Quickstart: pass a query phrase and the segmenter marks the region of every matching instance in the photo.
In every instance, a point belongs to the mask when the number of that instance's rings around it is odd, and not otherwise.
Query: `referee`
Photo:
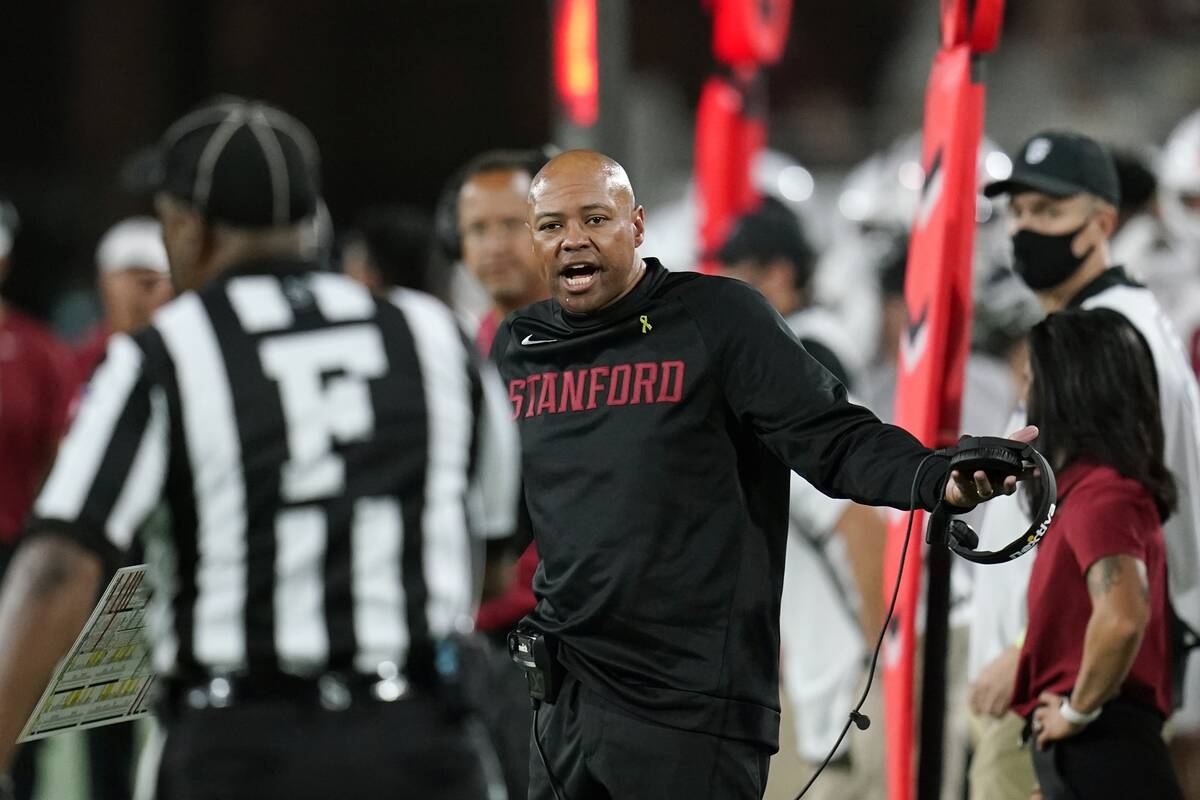
[[[542,562],[533,584],[540,603],[524,624],[548,640],[566,674],[555,702],[535,714],[529,795],[535,800],[761,798],[771,753],[778,749],[778,669],[780,602],[787,526],[789,467],[828,494],[870,504],[907,508],[915,491],[917,505],[929,509],[942,500],[967,508],[999,492],[1015,492],[1014,479],[994,489],[984,474],[948,476],[947,458],[930,458],[918,481],[914,473],[931,453],[908,434],[847,401],[844,386],[807,353],[760,293],[738,281],[669,271],[654,259],[637,257],[646,225],[624,169],[609,158],[590,151],[569,151],[550,161],[531,184],[528,218],[534,247],[553,298],[510,315],[497,333],[493,352],[509,390],[522,435],[527,501]]]
[[[403,290],[379,299],[344,276],[321,271],[306,256],[318,195],[316,146],[304,126],[272,106],[230,98],[185,115],[163,137],[163,177],[156,199],[174,280],[182,293],[136,335],[115,335],[28,523],[29,534],[0,597],[0,766],[10,763],[15,738],[55,664],[87,618],[105,563],[115,563],[149,514],[163,502],[172,517],[168,535],[146,542],[155,597],[148,616],[154,663],[168,689],[163,711],[167,737],[160,774],[160,798],[478,797],[484,794],[481,770],[448,699],[453,679],[452,634],[468,626],[475,599],[470,532],[496,538],[512,532],[516,503],[516,439],[500,385],[478,367],[450,311],[426,295]]]

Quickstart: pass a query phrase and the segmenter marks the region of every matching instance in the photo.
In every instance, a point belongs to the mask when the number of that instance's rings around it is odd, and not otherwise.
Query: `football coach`
[[[759,292],[735,280],[669,271],[655,259],[637,256],[646,225],[626,173],[618,163],[593,151],[569,151],[548,162],[530,185],[527,225],[552,298],[514,313],[499,328],[492,351],[507,386],[522,439],[526,499],[542,561],[533,583],[539,605],[522,625],[546,639],[565,675],[554,703],[540,708],[533,725],[530,799],[669,798],[738,800],[763,796],[770,755],[778,749],[778,666],[780,602],[787,528],[789,470],[794,470],[830,496],[907,509],[915,492],[916,506],[930,510],[941,500],[965,509],[1016,487],[1014,478],[995,488],[984,473],[960,476],[909,434],[848,401],[844,387],[807,353]],[[1036,431],[1027,428],[1016,435],[1028,441]]]

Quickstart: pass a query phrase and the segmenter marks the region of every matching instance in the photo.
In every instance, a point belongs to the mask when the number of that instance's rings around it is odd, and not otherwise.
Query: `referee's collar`
[[[1123,266],[1111,266],[1078,291],[1067,303],[1068,308],[1079,307],[1088,300],[1106,290],[1118,286],[1125,286],[1143,288],[1143,285],[1132,279],[1127,273]]]
[[[327,271],[322,265],[315,261],[307,260],[298,257],[270,257],[250,259],[233,264],[222,271],[212,279],[209,283],[223,283],[235,277],[246,275],[272,275],[285,276],[317,271]]]

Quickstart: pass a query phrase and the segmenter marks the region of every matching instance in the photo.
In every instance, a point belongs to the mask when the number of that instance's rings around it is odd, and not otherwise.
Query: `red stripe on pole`
[[[718,60],[730,66],[763,66],[775,63],[783,53],[790,22],[791,0],[715,0],[713,6],[714,26],[713,49]]]
[[[922,154],[925,182],[910,241],[905,293],[910,323],[899,354],[896,422],[931,447],[953,443],[958,436],[965,361],[968,350],[971,310],[971,265],[975,218],[975,170],[982,131],[984,88],[974,81],[967,0],[943,0],[943,37],[958,40],[937,53],[927,88]],[[904,578],[883,655],[886,708],[886,759],[889,800],[912,800],[915,788],[914,664],[917,646],[916,617],[922,577],[923,513],[918,515],[908,550]],[[885,567],[888,600],[903,548],[905,517],[897,514],[890,524]]]
[[[765,126],[762,121],[745,115],[746,98],[742,87],[725,77],[715,76],[708,79],[702,90],[697,116],[695,147],[695,172],[701,257],[700,270],[709,273],[715,272],[717,268],[710,258],[720,247],[737,217],[755,207],[759,199],[751,178],[751,164],[765,142]]]

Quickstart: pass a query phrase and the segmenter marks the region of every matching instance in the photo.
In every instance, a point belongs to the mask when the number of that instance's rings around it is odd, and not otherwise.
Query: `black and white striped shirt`
[[[519,489],[517,440],[506,395],[494,374],[477,364],[450,310],[429,296],[402,290],[380,300],[347,278],[301,263],[259,262],[224,273],[198,293],[186,293],[159,311],[151,327],[133,336],[114,335],[35,507],[31,530],[62,529],[108,558],[128,547],[142,523],[164,501],[170,513],[169,533],[145,541],[156,598],[149,619],[157,671],[182,677],[234,672],[311,674],[331,670],[373,673],[387,661],[403,667],[432,652],[433,642],[468,625],[476,600],[470,533],[489,539],[512,533]]]

